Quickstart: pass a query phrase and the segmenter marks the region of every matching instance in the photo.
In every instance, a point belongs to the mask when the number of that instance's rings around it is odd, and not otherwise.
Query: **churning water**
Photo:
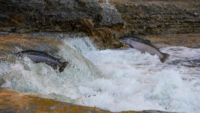
[[[49,98],[57,98],[61,101],[65,101],[88,106],[93,106],[112,111],[144,110],[152,109],[156,110],[197,113],[200,113],[200,67],[195,67],[191,68],[190,60],[200,59],[200,49],[194,49],[183,47],[170,47],[162,48],[161,51],[168,53],[172,56],[164,63],[160,63],[158,56],[152,56],[147,53],[144,55],[134,49],[102,50],[98,50],[88,37],[83,38],[67,38],[63,40],[63,45],[59,47],[61,49],[57,54],[65,60],[69,62],[69,64],[61,74],[51,68],[51,67],[41,63],[37,64],[32,63],[29,58],[18,59],[12,64],[4,63],[6,62],[0,64],[0,74],[7,82],[1,87],[6,87],[15,88],[22,92],[29,92],[38,93],[43,96],[48,95]],[[173,62],[178,60],[185,61],[183,62],[179,62],[174,65]],[[11,55],[9,59],[13,59]]]

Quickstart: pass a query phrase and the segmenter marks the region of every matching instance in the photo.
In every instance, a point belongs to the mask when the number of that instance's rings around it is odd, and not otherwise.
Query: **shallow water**
[[[170,58],[164,63],[160,62],[157,56],[152,56],[147,53],[145,55],[134,49],[110,50],[98,50],[88,37],[82,38],[67,38],[63,39],[63,44],[59,46],[59,52],[56,54],[65,60],[70,62],[70,65],[66,67],[63,73],[59,73],[51,68],[51,67],[44,64],[34,64],[28,58],[20,59],[16,59],[11,56],[8,58],[16,60],[12,64],[4,62],[0,64],[0,74],[7,82],[1,86],[12,88],[22,92],[34,93],[38,93],[40,96],[48,98],[56,98],[60,101],[64,101],[89,106],[95,106],[104,109],[116,112],[118,111],[139,110],[147,110],[152,109],[156,110],[180,112],[191,112],[196,113],[200,112],[200,67],[186,67],[178,64],[172,65],[174,60],[187,60],[200,59],[200,49],[193,49],[185,47],[166,47],[161,49],[161,51],[170,54]]]

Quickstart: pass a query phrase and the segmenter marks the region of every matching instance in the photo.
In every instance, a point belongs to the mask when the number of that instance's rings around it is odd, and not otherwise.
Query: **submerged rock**
[[[170,64],[175,65],[179,65],[187,67],[192,67],[190,68],[196,67],[200,67],[200,59],[196,59],[192,60],[175,60],[170,63]]]

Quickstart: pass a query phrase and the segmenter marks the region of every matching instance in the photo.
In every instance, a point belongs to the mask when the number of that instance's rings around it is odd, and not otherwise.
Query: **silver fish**
[[[149,54],[154,55],[156,54],[159,58],[162,63],[163,63],[168,59],[170,55],[166,53],[163,53],[155,46],[148,40],[143,39],[135,36],[122,36],[124,37],[120,37],[119,40],[121,42],[127,45],[132,48],[134,48],[140,51],[141,51],[142,55],[143,54],[146,52],[151,53]]]
[[[68,62],[60,62],[60,60],[59,59],[52,56],[42,51],[32,50],[28,50],[24,51],[21,51],[17,53],[14,54],[19,57],[24,57],[26,56],[32,60],[33,62],[38,63],[44,63],[50,66],[54,69],[58,69],[56,68],[59,67],[59,72],[65,71],[64,70],[66,66],[67,66]]]

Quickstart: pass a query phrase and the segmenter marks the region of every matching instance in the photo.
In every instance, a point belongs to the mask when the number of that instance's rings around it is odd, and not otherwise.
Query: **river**
[[[54,70],[48,65],[41,63],[36,64],[27,58],[17,58],[11,54],[1,57],[0,70],[0,75],[6,82],[0,87],[7,88],[16,89],[21,92],[26,93],[34,93],[41,97],[53,99],[55,98],[60,101],[67,102],[87,106],[96,107],[114,112],[125,111],[134,111],[148,110],[152,109],[173,112],[185,112],[196,113],[200,112],[200,63],[199,61],[200,57],[200,48],[190,48],[182,46],[168,46],[160,49],[162,52],[170,54],[170,58],[165,63],[161,63],[157,56],[152,56],[148,53],[142,54],[138,51],[131,48],[127,48],[99,50],[89,37],[85,36],[81,37],[75,36],[62,36],[62,38],[51,36],[54,38],[50,39],[46,38],[48,44],[44,43],[44,38],[36,43],[40,45],[34,48],[41,50],[47,49],[55,56],[59,57],[63,61],[68,61],[69,64],[62,73]],[[19,50],[28,49],[21,46],[14,45]],[[29,50],[32,47],[28,47]]]

